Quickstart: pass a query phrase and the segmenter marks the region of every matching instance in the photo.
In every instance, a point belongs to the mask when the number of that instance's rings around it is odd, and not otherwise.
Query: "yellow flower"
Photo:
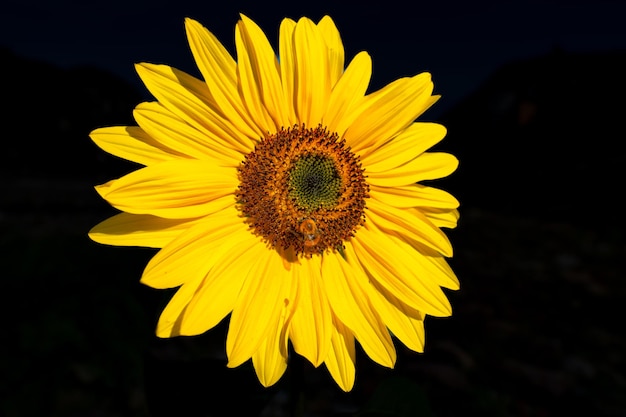
[[[140,282],[155,288],[179,288],[159,318],[156,332],[159,337],[203,334],[230,315],[226,346],[229,367],[235,367],[251,359],[261,384],[271,386],[282,376],[288,364],[288,343],[316,367],[324,363],[337,384],[346,392],[353,387],[355,376],[355,339],[370,358],[385,367],[394,367],[396,355],[391,333],[413,351],[424,351],[424,316],[449,316],[452,309],[441,287],[457,289],[460,284],[444,258],[452,256],[452,246],[440,227],[456,227],[458,202],[450,193],[418,183],[443,177],[457,169],[457,158],[447,153],[425,152],[446,135],[443,125],[414,121],[437,100],[429,73],[402,78],[373,93],[366,94],[372,70],[370,55],[361,52],[344,68],[344,48],[337,28],[327,15],[316,24],[307,18],[282,20],[277,55],[261,29],[243,14],[235,29],[236,61],[214,35],[194,20],[186,19],[187,40],[204,81],[168,66],[142,63],[135,69],[157,101],[138,104],[133,114],[138,126],[109,127],[93,130],[90,138],[105,151],[146,166],[95,188],[100,195],[121,213],[93,227],[89,237],[104,244],[161,248],[146,267]]]

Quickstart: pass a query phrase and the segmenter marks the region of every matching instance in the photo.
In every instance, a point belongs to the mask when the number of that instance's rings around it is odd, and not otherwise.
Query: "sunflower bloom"
[[[445,137],[446,129],[439,124],[414,121],[437,100],[428,72],[397,80],[377,91],[366,94],[372,71],[370,55],[361,51],[345,67],[343,44],[335,24],[327,15],[316,24],[307,18],[282,20],[277,54],[259,26],[242,14],[235,28],[236,61],[210,31],[189,18],[185,23],[189,44],[203,81],[167,65],[137,64],[137,72],[156,101],[140,103],[133,112],[138,126],[96,128],[89,136],[105,151],[144,166],[138,170],[96,187],[98,194],[121,212],[92,228],[90,238],[102,244],[161,248],[146,266],[140,282],[157,289],[178,288],[158,320],[156,332],[159,337],[202,334],[229,316],[226,346],[229,367],[236,367],[251,359],[260,382],[267,387],[277,382],[287,368],[289,344],[316,367],[323,363],[339,386],[349,392],[355,381],[355,341],[373,361],[393,368],[396,357],[392,336],[416,352],[424,351],[424,316],[449,316],[452,310],[442,288],[457,289],[460,284],[445,259],[453,255],[451,244],[441,229],[456,227],[458,202],[450,193],[419,183],[449,175],[457,168],[457,159],[448,153],[426,151]]]

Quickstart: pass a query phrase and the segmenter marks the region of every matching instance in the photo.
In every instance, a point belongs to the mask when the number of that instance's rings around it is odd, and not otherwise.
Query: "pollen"
[[[261,237],[271,247],[284,250],[292,249],[297,255],[308,257],[328,251],[341,251],[344,242],[352,237],[365,220],[366,201],[369,196],[369,188],[359,159],[335,133],[331,133],[321,126],[312,129],[301,125],[295,125],[267,136],[258,142],[254,150],[247,155],[238,170],[240,184],[236,193],[239,209],[252,232]]]

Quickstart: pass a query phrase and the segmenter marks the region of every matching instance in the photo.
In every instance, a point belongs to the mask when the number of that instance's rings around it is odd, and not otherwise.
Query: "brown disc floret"
[[[311,256],[329,250],[341,250],[344,241],[353,236],[356,230],[365,220],[364,212],[369,190],[359,158],[346,146],[345,141],[321,126],[311,129],[299,124],[264,137],[245,158],[238,170],[240,183],[236,194],[239,208],[252,232],[261,237],[272,247],[286,250],[293,249],[297,255]]]

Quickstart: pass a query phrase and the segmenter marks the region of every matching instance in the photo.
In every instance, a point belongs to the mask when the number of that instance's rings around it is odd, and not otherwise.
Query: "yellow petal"
[[[280,328],[272,328],[269,335],[261,344],[259,348],[252,356],[252,360],[256,375],[260,382],[265,387],[273,386],[282,376],[287,368],[287,358],[281,355],[277,343],[280,333]]]
[[[199,80],[183,72],[168,66],[143,63],[136,65],[136,71],[148,89],[161,104],[177,116],[213,140],[242,153],[246,154],[253,150],[256,139],[248,137],[237,127],[215,110],[216,104],[211,97],[206,84]]]
[[[397,244],[385,233],[370,230],[361,227],[352,243],[356,255],[362,267],[368,274],[396,297],[409,306],[432,316],[450,316],[451,308],[448,300],[435,279],[425,274],[422,268],[417,265],[409,264],[402,250],[398,249]]]
[[[296,67],[295,85],[296,109],[299,121],[309,127],[315,127],[321,122],[326,110],[331,89],[329,73],[328,54],[327,46],[317,26],[309,19],[303,17],[298,21],[294,31],[295,69]]]
[[[122,211],[137,214],[149,214],[161,217],[179,219],[198,217],[204,216],[235,204],[235,198],[234,193],[238,185],[237,173],[235,169],[218,167],[205,161],[187,160],[174,160],[146,167],[130,173],[120,179],[109,182],[96,188],[99,194],[112,205]]]
[[[332,324],[330,308],[321,284],[324,279],[321,274],[321,260],[319,256],[315,256],[310,259],[302,259],[302,265],[291,266],[296,270],[292,278],[297,286],[298,300],[290,327],[290,336],[295,352],[307,358],[316,368],[323,362],[329,349]]]
[[[440,152],[427,152],[399,167],[387,171],[377,172],[369,172],[366,168],[367,179],[368,183],[385,187],[392,187],[403,186],[426,180],[442,178],[450,174],[455,171],[458,165],[458,160],[451,154]]]
[[[296,97],[295,76],[296,72],[295,59],[295,54],[293,42],[293,34],[297,23],[291,19],[286,18],[282,21],[280,26],[279,47],[281,78],[285,100],[289,116],[289,127],[299,122],[295,112],[296,104]]]
[[[340,34],[334,22],[330,17],[326,15],[318,22],[317,26],[326,43],[329,56],[328,58],[330,83],[331,87],[334,86],[337,81],[341,76],[344,70],[344,49]]]
[[[346,131],[345,136],[349,146],[356,152],[387,140],[406,128],[421,114],[425,111],[433,89],[430,74],[423,73],[410,78],[401,78],[391,83],[379,90],[367,96],[365,100],[358,110],[360,114]]]
[[[246,239],[251,235],[237,214],[236,209],[230,208],[219,214],[200,220],[188,230],[181,234],[157,253],[149,262],[144,270],[141,280],[143,284],[156,288],[172,288],[180,285],[198,275],[204,277],[226,251],[236,244],[238,239]]]
[[[164,147],[172,149],[177,153],[191,158],[211,160],[223,166],[237,166],[243,158],[242,154],[220,141],[215,141],[214,137],[206,135],[185,122],[157,102],[146,102],[138,105],[134,110],[134,118],[142,129]]]
[[[432,223],[438,227],[455,228],[457,224],[459,217],[459,211],[455,209],[451,210],[433,208],[431,209],[421,209],[422,212]]]
[[[144,165],[149,165],[182,157],[182,155],[164,146],[155,140],[140,128],[135,126],[116,126],[96,129],[90,133],[90,137],[94,142],[98,146],[105,151],[118,157]]]
[[[406,305],[376,281],[365,278],[361,278],[359,283],[384,323],[394,335],[408,347],[413,350],[419,352],[423,351],[424,341],[424,328],[423,324],[424,314],[417,310]],[[356,259],[356,254],[353,245],[346,245],[346,259]],[[352,265],[357,271],[357,277],[366,277],[366,272],[362,268],[359,262],[353,262]]]
[[[400,166],[414,159],[443,139],[446,134],[446,128],[440,124],[416,122],[412,124],[396,136],[384,144],[361,155],[361,160],[363,164],[369,172],[378,172],[390,170]]]
[[[357,116],[357,112],[352,111],[364,98],[371,77],[372,65],[370,56],[365,52],[360,52],[352,60],[339,80],[334,86],[330,94],[328,108],[323,118],[323,123],[331,131],[336,132],[341,138]]]
[[[333,312],[353,333],[369,357],[383,366],[393,367],[396,359],[396,353],[392,341],[386,328],[375,311],[371,306],[370,302],[358,283],[358,279],[354,274],[362,272],[356,270],[337,253],[324,254],[322,271],[324,287]]]
[[[416,273],[419,273],[422,279],[429,279],[441,286],[450,289],[455,290],[459,289],[459,281],[452,269],[448,264],[446,258],[440,255],[425,252],[422,245],[407,237],[396,234],[389,234],[388,238],[395,246],[394,250],[398,252],[409,265],[413,265],[416,269]]]
[[[334,315],[333,320],[333,330],[331,334],[331,347],[325,360],[325,364],[329,372],[341,389],[347,392],[353,388],[355,379],[355,368],[356,358],[354,338],[353,334]]]
[[[415,267],[415,272],[422,277],[429,277],[433,279],[441,286],[455,290],[459,288],[459,282],[442,255],[433,250],[433,246],[425,243],[434,236],[423,239],[419,235],[400,232],[392,227],[386,230],[391,233],[386,237],[401,247],[396,249],[404,252],[403,259],[410,260]],[[372,220],[379,228],[385,229],[390,225],[386,222],[377,217],[376,220]],[[395,216],[391,212],[386,212],[383,216]],[[418,210],[412,210],[413,214],[420,213]],[[406,214],[401,218],[407,218]],[[398,212],[396,216],[401,216]],[[370,228],[374,231],[374,226]]]
[[[449,193],[443,190],[419,184],[394,187],[382,187],[374,185],[370,185],[370,197],[388,205],[399,208],[404,208],[417,207],[431,209],[442,209],[448,211],[459,207],[459,203],[457,199]]]
[[[267,248],[265,244],[259,244],[251,248],[249,252],[256,260],[247,262],[249,270],[247,274],[241,274],[245,281],[231,315],[226,342],[226,347],[229,367],[236,367],[249,359],[260,346],[271,330],[279,321],[285,298],[285,281],[289,275],[283,267],[282,258],[274,251]]]
[[[236,26],[235,37],[235,42],[237,53],[238,64],[237,66],[238,88],[248,112],[252,117],[263,132],[276,132],[276,125],[271,116],[263,104],[261,93],[262,87],[259,78],[260,74],[256,73],[254,68],[251,63],[250,51],[244,41],[242,33],[243,29],[243,22],[239,21]]]
[[[174,337],[182,335],[180,331],[181,324],[184,316],[184,313],[190,301],[200,285],[201,285],[204,279],[202,275],[197,275],[192,279],[183,284],[176,292],[162,312],[158,321],[156,329],[156,333],[157,337],[164,338]]]
[[[286,370],[288,358],[288,330],[292,316],[292,304],[294,300],[288,297],[283,300],[283,304],[277,325],[271,327],[267,337],[261,344],[259,348],[252,356],[252,360],[255,371],[260,382],[266,387],[270,386],[277,382]],[[286,285],[285,293],[289,294],[293,286],[294,282],[287,282]]]
[[[227,238],[222,238],[222,247],[217,248],[213,245],[206,245],[206,251],[216,251],[215,255],[206,256],[212,260],[212,266],[203,283],[190,302],[185,312],[180,328],[181,334],[190,335],[202,334],[216,325],[221,321],[234,309],[243,287],[246,277],[251,271],[251,266],[259,261],[258,249],[267,250],[258,238],[242,227],[238,231]]]
[[[412,210],[400,209],[380,202],[374,199],[369,199],[367,204],[368,206],[367,218],[379,228],[388,231],[393,231],[400,235],[409,237],[443,255],[448,257],[452,257],[452,246],[446,235],[437,227],[433,224],[418,210]]]
[[[425,340],[424,321],[424,316],[421,312],[410,307],[403,303],[375,281],[371,281],[372,289],[370,293],[370,298],[374,307],[391,332],[395,336],[405,345],[412,350],[418,352],[423,352]]]
[[[121,213],[105,220],[92,228],[89,233],[89,237],[96,242],[104,244],[122,246],[136,246],[158,248],[162,248],[182,233],[191,227],[196,223],[196,219],[166,219],[149,215],[140,215]]]
[[[266,111],[273,121],[273,126],[267,126],[266,131],[275,132],[282,127],[289,126],[289,115],[281,84],[278,61],[272,46],[263,32],[254,22],[242,14],[241,21],[237,26],[238,39],[237,48],[239,69],[242,85],[242,92],[247,103],[254,102],[255,114],[264,115],[259,117],[265,118]]]
[[[262,138],[265,132],[252,120],[237,90],[236,62],[215,36],[197,21],[187,18],[185,21],[185,25],[190,47],[197,65],[206,83],[212,97],[224,116],[240,129],[242,133],[252,138]]]

